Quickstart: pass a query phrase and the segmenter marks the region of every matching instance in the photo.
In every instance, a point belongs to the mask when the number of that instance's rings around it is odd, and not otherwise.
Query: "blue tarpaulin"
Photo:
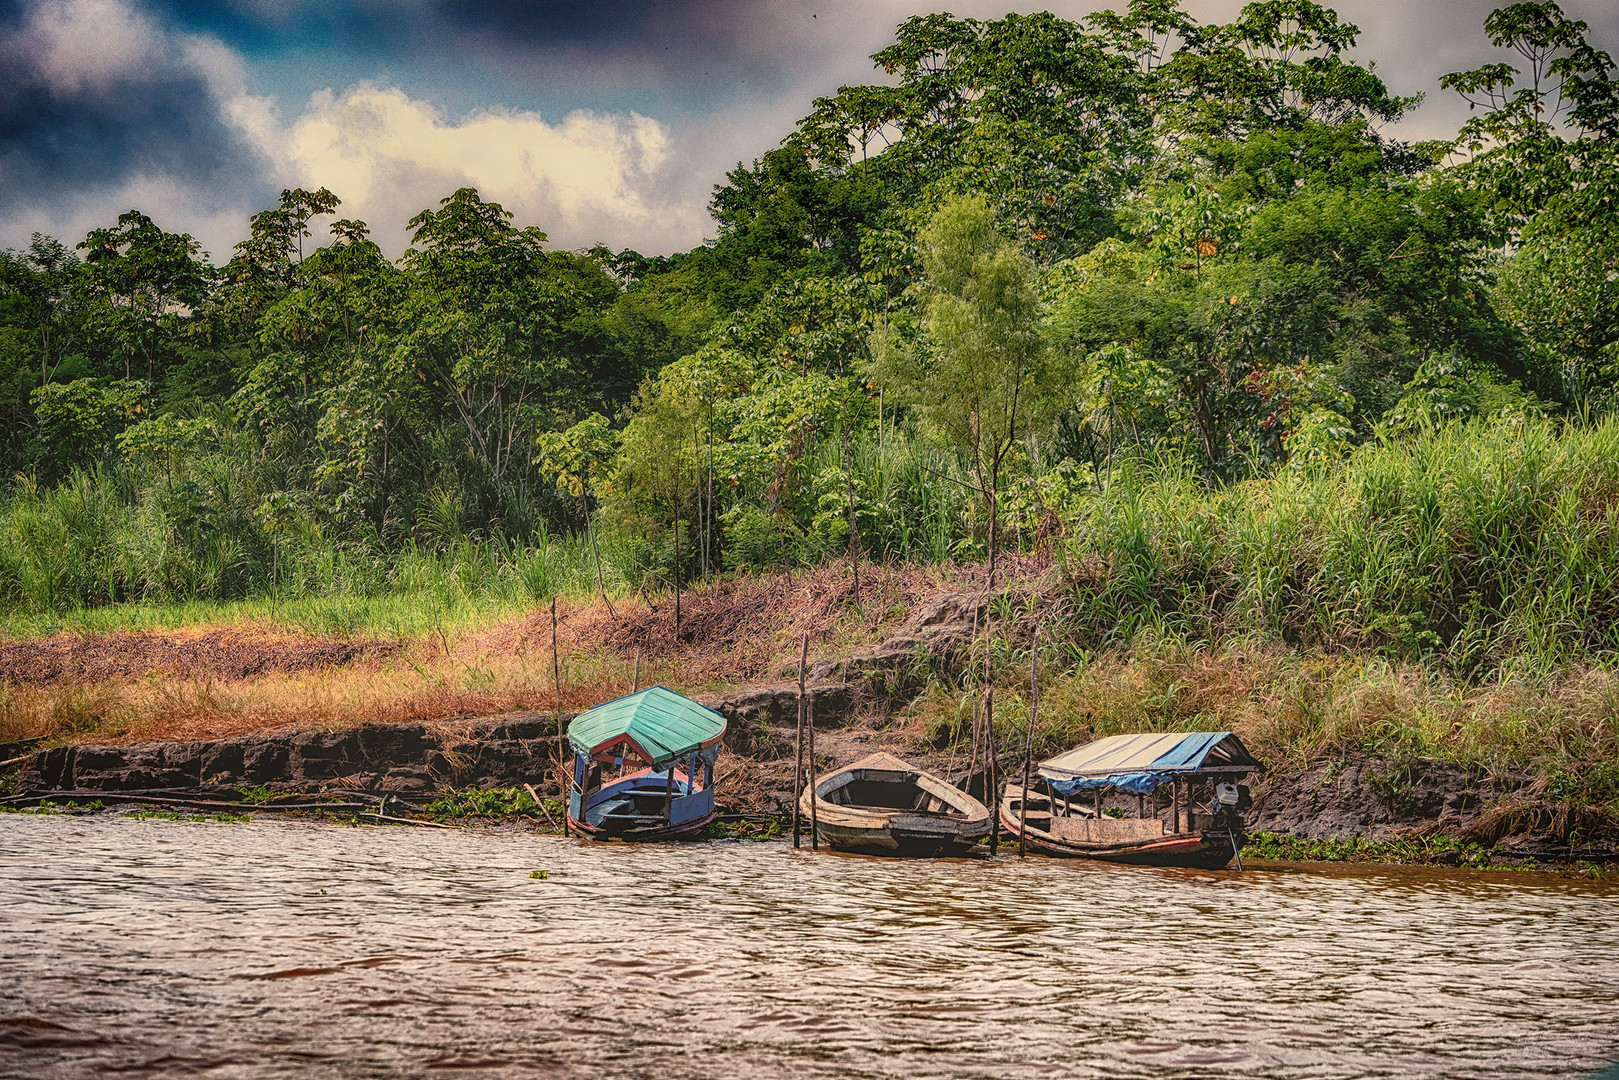
[[[1047,778],[1048,786],[1064,796],[1071,796],[1082,790],[1090,790],[1110,787],[1135,794],[1150,794],[1172,774],[1168,773],[1149,773],[1143,772],[1104,777],[1083,777],[1060,780]]]
[[[1080,791],[1109,787],[1133,793],[1148,794],[1172,776],[1214,768],[1226,771],[1254,771],[1260,766],[1232,732],[1177,733],[1150,733],[1109,737],[1075,749],[1041,763],[1040,774],[1053,789],[1066,797]]]

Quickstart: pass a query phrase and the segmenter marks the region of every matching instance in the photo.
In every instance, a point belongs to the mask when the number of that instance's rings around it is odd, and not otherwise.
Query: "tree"
[[[529,465],[526,432],[544,426],[542,410],[559,406],[566,379],[566,357],[559,347],[560,325],[574,298],[573,288],[554,271],[544,247],[546,235],[536,227],[518,229],[509,222],[513,215],[496,203],[482,201],[475,189],[465,188],[442,200],[439,211],[423,211],[411,220],[412,244],[403,261],[412,286],[401,313],[396,362],[425,371],[448,398],[447,403],[465,430],[472,453],[498,485],[516,464]]]
[[[844,87],[833,97],[819,99],[790,142],[820,171],[836,175],[870,175],[895,207],[968,191],[981,193],[1027,249],[1053,259],[1083,249],[1111,231],[1108,212],[1116,195],[1141,179],[1143,167],[1154,155],[1150,80],[1131,58],[1110,47],[1110,40],[1046,12],[987,21],[936,14],[914,16],[899,27],[895,42],[872,57],[897,85]]]
[[[282,190],[277,208],[255,213],[250,220],[250,236],[235,246],[233,257],[221,271],[221,280],[205,311],[217,331],[250,329],[280,298],[305,283],[303,241],[311,235],[309,225],[313,218],[333,213],[342,201],[324,186],[313,192],[300,188]]]
[[[990,581],[996,576],[997,508],[1003,468],[1014,445],[1055,402],[1059,384],[1041,335],[1041,310],[1036,290],[1037,270],[1015,244],[998,232],[987,201],[970,196],[950,200],[935,214],[921,238],[922,262],[920,342],[909,347],[891,332],[878,332],[873,341],[872,377],[915,410],[922,421],[941,430],[966,458],[987,513]]]
[[[626,494],[648,506],[656,523],[669,522],[673,533],[669,563],[676,600],[675,627],[678,634],[681,620],[682,558],[679,525],[696,493],[700,465],[691,436],[698,419],[693,408],[674,395],[649,384],[636,404],[635,415],[622,434],[610,484],[613,492]]]
[[[1159,71],[1167,126],[1175,134],[1244,138],[1261,131],[1292,128],[1311,121],[1332,126],[1350,122],[1394,122],[1421,100],[1421,96],[1392,97],[1371,66],[1363,67],[1345,56],[1360,35],[1357,26],[1342,22],[1333,10],[1311,0],[1259,0],[1246,4],[1233,24],[1200,26],[1183,17],[1169,23],[1183,42]]]
[[[120,215],[115,227],[93,230],[78,247],[85,252],[85,270],[80,279],[87,294],[103,305],[102,323],[124,358],[124,379],[132,378],[132,364],[137,358],[145,360],[147,378],[157,377],[159,364],[171,358],[178,343],[178,332],[187,312],[201,304],[207,295],[210,273],[200,258],[200,244],[189,235],[164,233],[147,215],[133,210]]]
[[[1440,84],[1460,93],[1476,113],[1461,130],[1457,145],[1472,155],[1455,172],[1491,196],[1499,228],[1515,249],[1503,275],[1503,309],[1524,334],[1551,390],[1576,409],[1607,402],[1619,388],[1619,89],[1612,57],[1588,43],[1586,22],[1568,19],[1555,2],[1513,4],[1493,11],[1484,24],[1492,44],[1516,51],[1526,69],[1499,62],[1444,76]]]

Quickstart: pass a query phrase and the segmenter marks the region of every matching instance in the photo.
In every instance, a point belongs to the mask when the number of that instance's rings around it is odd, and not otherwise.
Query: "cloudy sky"
[[[458,187],[473,185],[567,248],[603,244],[658,254],[688,248],[713,233],[705,200],[727,170],[774,147],[819,96],[875,77],[868,59],[909,15],[941,8],[975,18],[1045,9],[1073,19],[1110,4],[1105,0],[1049,0],[1045,3],[899,0],[22,0],[0,0],[0,247],[22,248],[36,230],[73,242],[135,207],[171,231],[190,231],[219,262],[244,235],[249,214],[273,204],[281,188],[328,186],[344,201],[339,214],[368,221],[390,255],[405,247],[404,221]],[[1371,61],[1396,93],[1427,92],[1428,102],[1393,133],[1406,139],[1450,135],[1465,116],[1465,107],[1437,86],[1439,75],[1497,58],[1480,29],[1497,0],[1340,0],[1334,7],[1363,31],[1356,56]],[[1619,17],[1612,0],[1562,0],[1565,12],[1588,21],[1598,45],[1619,54]],[[1189,0],[1188,9],[1203,22],[1231,19],[1240,0]]]

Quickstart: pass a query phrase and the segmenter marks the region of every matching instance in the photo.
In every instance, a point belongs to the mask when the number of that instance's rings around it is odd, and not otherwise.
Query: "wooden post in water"
[[[810,794],[810,809],[811,849],[818,852],[819,846],[817,799],[816,795],[817,779],[815,734],[813,714],[813,701],[806,693],[805,698],[805,709],[808,758],[808,787]],[[807,632],[805,638],[807,654]]]
[[[1019,858],[1026,856],[1027,806],[1032,767],[1032,755],[1038,712],[1038,630],[1037,626],[1031,651],[1031,702],[1022,785],[1022,795],[1020,801],[1019,836]],[[992,819],[998,828],[998,805],[992,808]],[[1055,807],[1047,800],[1053,819],[1055,816]]]
[[[803,634],[798,675],[797,723],[795,745],[795,765],[792,812],[793,845],[795,849],[800,847],[801,826],[800,805],[804,784],[804,749],[806,704],[805,683],[808,637],[807,632]]]
[[[991,671],[991,661],[992,651],[987,633],[988,627],[986,618],[986,653],[985,658],[986,692],[984,724],[986,773],[986,805],[995,807],[995,812],[992,816],[989,844],[992,855],[998,852],[1000,825],[996,795],[997,749],[993,724],[994,714],[994,688]]]
[[[1172,832],[1176,834],[1180,833],[1180,776],[1175,774],[1172,778]]]
[[[550,611],[552,635],[554,702],[554,717],[557,730],[557,777],[564,801],[563,830],[565,836],[569,835],[567,811],[571,798],[572,771],[565,764],[567,745],[562,723],[558,634],[558,621],[556,611],[556,599],[554,594],[550,602]]]

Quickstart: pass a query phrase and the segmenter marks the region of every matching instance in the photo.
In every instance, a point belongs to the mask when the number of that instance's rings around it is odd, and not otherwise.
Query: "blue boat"
[[[696,836],[714,819],[714,769],[727,723],[720,714],[665,687],[657,686],[597,706],[577,716],[567,728],[575,756],[568,812],[569,825],[585,837],[657,840]]]

